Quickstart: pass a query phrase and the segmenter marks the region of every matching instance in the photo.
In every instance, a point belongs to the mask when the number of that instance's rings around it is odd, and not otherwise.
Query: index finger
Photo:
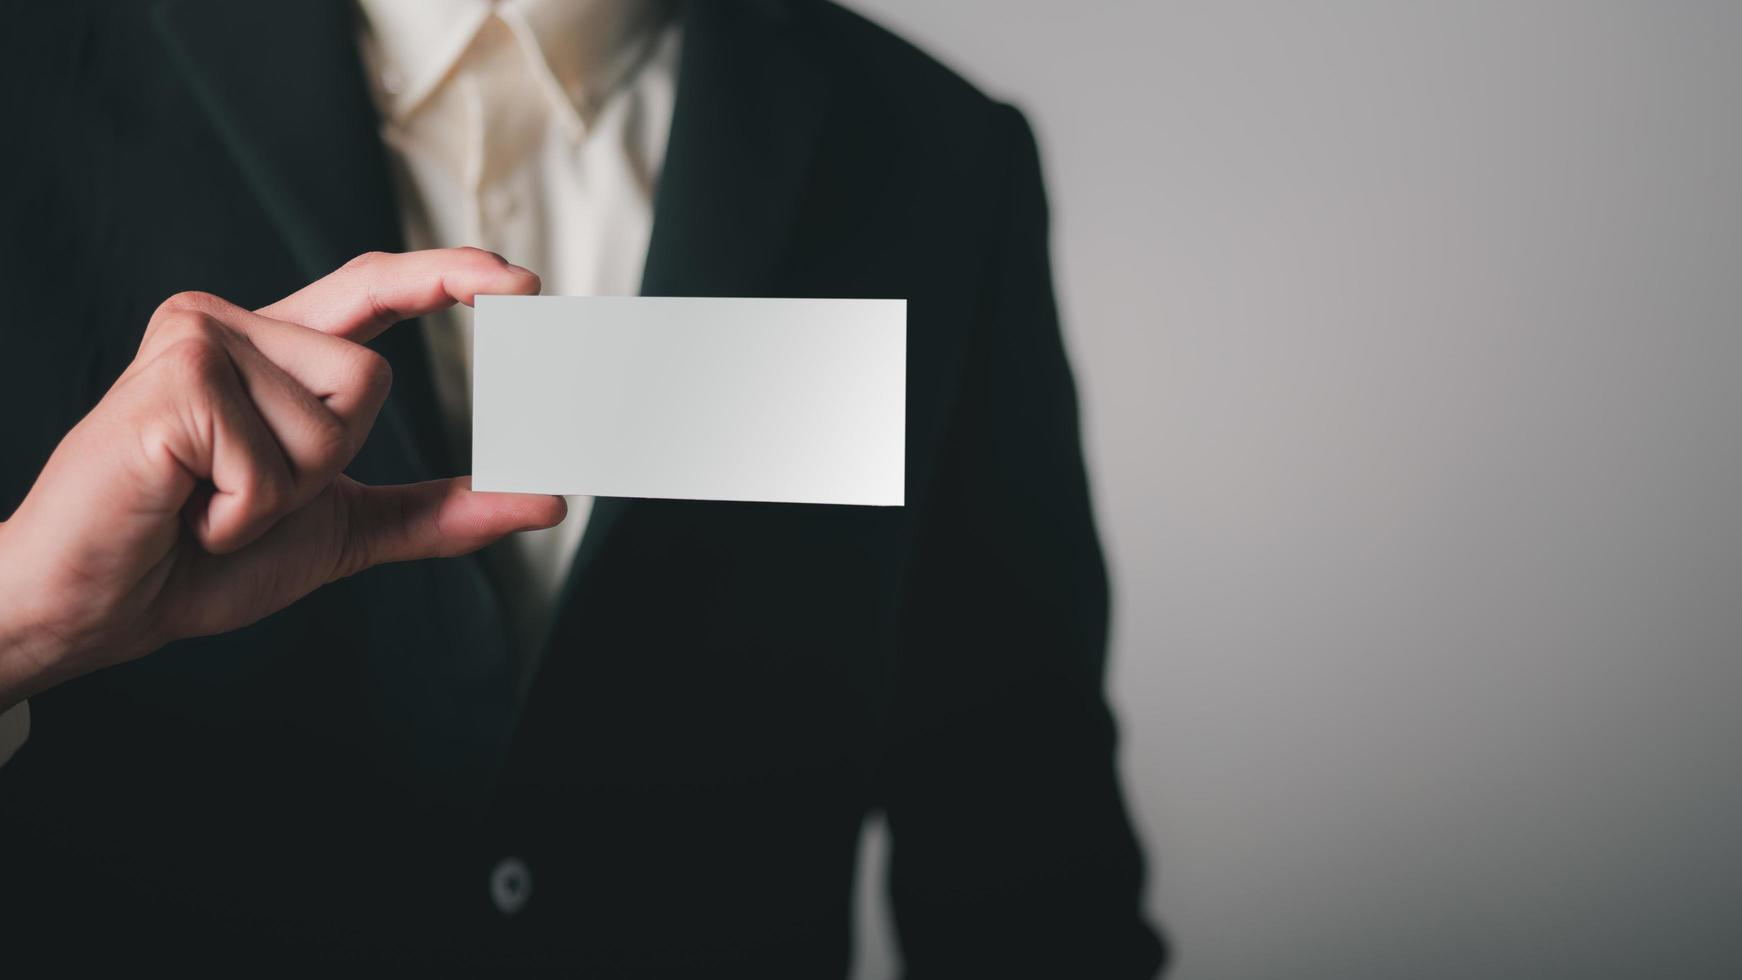
[[[444,309],[458,302],[471,305],[479,294],[537,294],[541,285],[537,275],[489,251],[468,247],[397,253],[372,252],[360,255],[335,271],[283,299],[259,310],[260,315],[293,323],[359,343],[367,343],[395,323]]]

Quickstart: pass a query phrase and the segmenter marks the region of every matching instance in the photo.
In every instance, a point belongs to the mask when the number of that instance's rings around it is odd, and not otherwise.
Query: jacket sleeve
[[[4,766],[14,754],[28,739],[30,728],[29,704],[26,700],[0,712],[0,766]]]
[[[1161,967],[1166,948],[1142,915],[1143,862],[1115,773],[1115,728],[1103,689],[1109,591],[1088,498],[1073,384],[1061,340],[1048,255],[1048,221],[1037,150],[1028,124],[1014,108],[999,106],[997,131],[1004,145],[1003,203],[990,235],[993,257],[943,455],[922,516],[904,618],[904,645],[897,675],[893,747],[885,765],[884,801],[892,839],[888,886],[906,967],[911,980],[962,976],[1150,977]]]

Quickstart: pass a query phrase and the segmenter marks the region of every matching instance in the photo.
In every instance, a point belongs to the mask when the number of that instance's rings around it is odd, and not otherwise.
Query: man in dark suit
[[[562,520],[560,499],[471,493],[444,435],[424,336],[405,320],[487,292],[534,292],[539,278],[484,251],[402,252],[407,241],[349,4],[300,0],[93,0],[8,9],[4,212],[0,524],[0,710],[30,707],[30,738],[0,770],[0,971],[165,965],[196,970],[344,963],[484,970],[543,966],[600,976],[840,976],[846,968],[856,842],[867,813],[886,813],[893,841],[888,887],[910,976],[1146,977],[1164,952],[1140,914],[1142,863],[1115,777],[1115,729],[1102,691],[1107,589],[1083,477],[1074,392],[1059,339],[1037,153],[1026,123],[907,45],[825,3],[693,3],[681,10],[675,98],[639,288],[644,295],[905,297],[909,307],[907,507],[897,509],[598,499],[536,651],[517,650],[502,579],[472,551],[506,534]]]

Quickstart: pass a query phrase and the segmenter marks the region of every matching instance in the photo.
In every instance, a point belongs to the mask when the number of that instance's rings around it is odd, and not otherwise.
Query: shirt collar
[[[395,122],[413,115],[453,69],[490,16],[500,16],[529,52],[551,98],[566,117],[589,118],[639,61],[657,27],[670,12],[666,0],[360,0],[383,108]]]

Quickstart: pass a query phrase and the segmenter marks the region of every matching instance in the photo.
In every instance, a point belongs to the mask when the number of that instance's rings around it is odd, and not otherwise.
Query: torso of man
[[[243,626],[177,637],[145,656],[38,690],[32,740],[0,769],[0,974],[104,975],[155,962],[225,976],[264,962],[303,973],[520,971],[666,977],[847,975],[866,816],[888,814],[888,901],[912,975],[1150,977],[1165,951],[1142,917],[1143,861],[1119,790],[1115,720],[1103,693],[1108,598],[1047,255],[1047,208],[1037,146],[1025,118],[850,10],[811,0],[685,3],[679,29],[649,0],[285,0],[277,3],[177,2],[18,5],[0,38],[17,146],[5,152],[18,228],[0,270],[9,304],[0,374],[1,501],[26,501],[66,435],[105,403],[166,296],[191,331],[199,303],[274,307],[370,250],[473,244],[535,270],[546,293],[907,298],[906,507],[893,508],[601,497],[578,505],[560,531],[497,550],[495,573],[447,540],[343,577]],[[466,469],[468,317],[392,326],[373,345],[398,379],[345,473],[381,500],[425,499]],[[43,554],[122,481],[106,472],[72,508],[13,518]],[[397,285],[371,277],[345,291],[372,326]],[[520,273],[469,290],[457,272],[443,295],[530,289]],[[172,416],[182,375],[167,374],[158,417]],[[428,251],[358,265],[406,270]],[[537,669],[509,662],[511,628]],[[4,561],[10,596],[33,577]],[[346,350],[382,389],[380,365]]]

